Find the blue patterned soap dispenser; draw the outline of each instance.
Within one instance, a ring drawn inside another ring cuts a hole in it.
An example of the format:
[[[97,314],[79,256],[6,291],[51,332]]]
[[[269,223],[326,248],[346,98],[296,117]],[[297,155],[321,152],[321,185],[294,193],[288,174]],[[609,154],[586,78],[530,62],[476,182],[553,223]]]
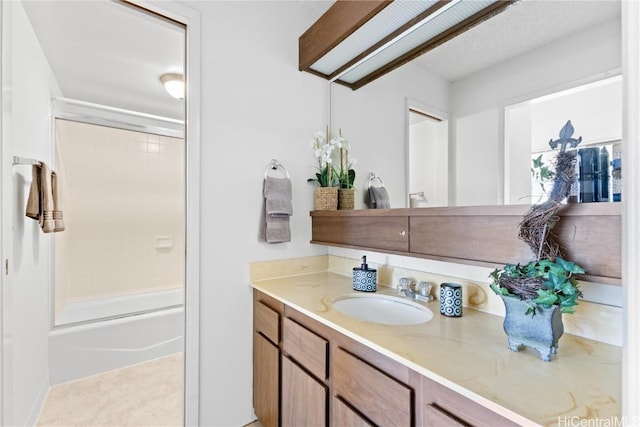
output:
[[[353,290],[357,291],[370,292],[377,292],[377,271],[374,269],[369,269],[366,260],[366,256],[362,256],[362,263],[360,268],[353,268]]]

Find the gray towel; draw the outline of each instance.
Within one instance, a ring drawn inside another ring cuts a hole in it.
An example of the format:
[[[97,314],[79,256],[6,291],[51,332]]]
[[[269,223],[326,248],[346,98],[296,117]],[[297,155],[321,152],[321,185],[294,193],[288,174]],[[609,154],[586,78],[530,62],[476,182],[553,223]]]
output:
[[[266,202],[266,215],[281,215],[292,216],[292,188],[291,181],[287,178],[276,178],[268,177],[265,179],[264,190],[264,195]]]
[[[385,187],[376,187],[370,186],[368,190],[368,196],[367,207],[374,209],[385,209],[390,208],[389,196],[387,191]]]
[[[291,238],[289,218],[292,214],[291,189],[291,181],[287,178],[282,179],[278,178],[266,177],[263,183],[263,200],[259,233],[259,242],[275,243],[290,242]]]

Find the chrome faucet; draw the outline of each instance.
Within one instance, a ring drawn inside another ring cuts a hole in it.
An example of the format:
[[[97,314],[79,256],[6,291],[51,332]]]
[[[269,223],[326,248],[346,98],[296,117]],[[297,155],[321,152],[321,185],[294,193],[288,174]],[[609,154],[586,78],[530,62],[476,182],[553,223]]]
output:
[[[432,285],[425,281],[420,281],[416,287],[415,283],[411,279],[404,277],[399,280],[399,283],[396,289],[398,294],[410,299],[428,302],[432,301],[435,298],[430,294],[432,287]]]

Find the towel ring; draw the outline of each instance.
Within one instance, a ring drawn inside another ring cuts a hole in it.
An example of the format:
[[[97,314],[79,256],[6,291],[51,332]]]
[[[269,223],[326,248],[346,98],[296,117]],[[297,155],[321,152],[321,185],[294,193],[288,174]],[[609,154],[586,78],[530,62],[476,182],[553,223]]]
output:
[[[264,174],[265,179],[266,179],[270,170],[277,170],[279,169],[285,174],[286,178],[289,178],[289,174],[287,170],[278,160],[274,159],[272,159],[265,169]]]
[[[371,187],[372,182],[377,180],[378,181],[379,181],[381,186],[384,187],[384,183],[381,177],[378,176],[372,172],[369,173],[368,182],[368,187]]]

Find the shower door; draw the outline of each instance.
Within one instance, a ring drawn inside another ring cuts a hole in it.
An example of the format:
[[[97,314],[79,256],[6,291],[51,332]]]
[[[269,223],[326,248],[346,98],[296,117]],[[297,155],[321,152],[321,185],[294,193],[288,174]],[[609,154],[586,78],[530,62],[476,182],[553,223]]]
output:
[[[137,314],[183,305],[185,248],[184,223],[184,140],[169,131],[162,135],[57,118],[55,122],[55,149],[58,183],[63,200],[66,231],[55,235],[55,273],[54,324],[58,326]],[[136,121],[136,115],[129,114],[131,123]]]

